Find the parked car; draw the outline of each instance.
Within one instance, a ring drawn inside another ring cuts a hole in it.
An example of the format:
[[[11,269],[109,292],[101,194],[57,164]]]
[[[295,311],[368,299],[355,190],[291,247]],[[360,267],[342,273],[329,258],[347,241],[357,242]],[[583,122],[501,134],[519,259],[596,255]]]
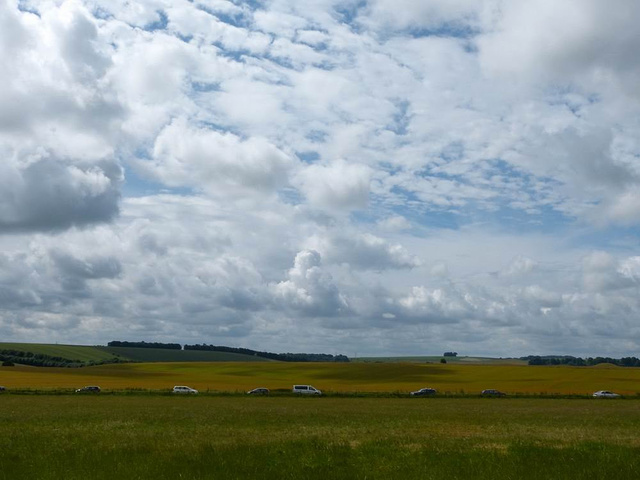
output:
[[[482,397],[483,396],[488,396],[499,397],[506,396],[506,394],[505,393],[498,390],[492,389],[486,389],[481,392]]]
[[[310,385],[294,385],[292,389],[293,393],[304,394],[317,395],[321,395],[322,393],[321,391]]]
[[[101,390],[99,386],[85,386],[83,387],[75,390],[76,393],[99,393]]]
[[[424,396],[435,395],[437,392],[437,390],[432,388],[423,388],[421,389],[410,393],[411,396]]]
[[[173,389],[173,393],[186,394],[198,394],[198,390],[191,388],[187,386],[174,386]]]
[[[603,391],[598,391],[594,393],[593,392],[593,397],[600,398],[618,398],[621,396],[618,394],[614,393],[610,391],[602,390]]]
[[[247,392],[247,394],[263,395],[267,395],[269,394],[269,390],[268,388],[260,387],[258,388],[256,388]]]

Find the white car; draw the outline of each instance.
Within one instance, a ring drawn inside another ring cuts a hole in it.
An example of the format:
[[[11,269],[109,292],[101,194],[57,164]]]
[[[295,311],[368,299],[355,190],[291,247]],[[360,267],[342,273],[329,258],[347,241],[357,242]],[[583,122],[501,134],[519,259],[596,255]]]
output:
[[[598,391],[594,393],[593,392],[593,397],[600,398],[618,398],[621,396],[618,394],[614,393],[610,391],[602,390],[603,391]]]
[[[173,389],[173,393],[195,394],[198,394],[198,390],[196,390],[187,386],[174,386]]]

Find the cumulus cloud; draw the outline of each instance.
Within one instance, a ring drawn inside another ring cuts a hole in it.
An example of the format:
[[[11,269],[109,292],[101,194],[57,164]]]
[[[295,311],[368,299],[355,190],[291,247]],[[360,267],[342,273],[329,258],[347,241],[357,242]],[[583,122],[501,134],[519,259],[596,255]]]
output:
[[[314,250],[303,250],[296,255],[293,268],[288,271],[288,279],[271,286],[275,300],[281,302],[287,308],[299,311],[308,315],[324,317],[342,314],[348,310],[348,305],[345,298],[341,295],[330,274],[324,272],[321,266],[321,256]]]
[[[365,208],[368,204],[369,200],[371,173],[370,169],[364,165],[350,164],[343,160],[338,160],[328,165],[312,165],[305,168],[299,173],[297,180],[300,184],[301,191],[307,196],[311,205],[320,208],[325,208],[331,210],[348,210]]]
[[[640,12],[638,4],[632,0],[626,0],[617,4],[614,10],[596,0],[581,1],[573,0],[560,3],[546,0],[533,4],[525,2],[506,2],[501,9],[501,14],[494,29],[478,40],[482,61],[488,70],[496,72],[509,72],[525,74],[530,78],[541,76],[546,80],[557,80],[576,83],[590,86],[601,82],[618,81],[632,93],[632,78],[637,75],[640,64],[634,52],[640,44],[640,36],[632,21]]]
[[[29,162],[20,163],[9,160],[0,165],[0,232],[37,231],[48,231],[65,229],[74,226],[84,226],[112,220],[119,212],[120,187],[123,180],[122,168],[115,161],[105,161],[92,165],[75,165],[71,162],[45,157]]]
[[[194,186],[214,194],[227,194],[240,191],[272,192],[287,182],[287,174],[293,163],[290,157],[263,138],[251,138],[243,140],[231,133],[222,133],[209,129],[190,126],[184,121],[174,121],[162,130],[156,139],[153,152],[153,160],[151,165],[144,164],[143,168],[166,185],[175,186]]]
[[[520,2],[458,0],[341,2],[321,0],[304,4],[275,0],[258,5],[218,0],[182,1],[69,0],[52,2],[3,2],[0,10],[0,200],[0,332],[3,338],[21,340],[103,342],[114,336],[177,341],[236,341],[247,346],[287,350],[293,340],[314,350],[351,350],[365,344],[371,353],[424,353],[425,343],[481,353],[520,354],[530,353],[627,354],[637,349],[638,275],[637,227],[640,178],[638,131],[638,6],[631,0],[622,0],[616,9],[595,0]]]
[[[329,237],[314,237],[308,242],[320,252],[325,260],[330,263],[347,264],[355,269],[364,270],[409,269],[420,265],[420,261],[415,255],[411,255],[405,248],[397,244],[391,244],[379,237],[366,233],[367,234],[336,235]]]

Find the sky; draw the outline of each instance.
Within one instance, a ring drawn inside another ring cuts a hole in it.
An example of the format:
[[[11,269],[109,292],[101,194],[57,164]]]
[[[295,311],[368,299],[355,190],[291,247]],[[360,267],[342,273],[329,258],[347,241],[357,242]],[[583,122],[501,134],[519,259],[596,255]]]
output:
[[[640,28],[640,3],[633,0],[405,0],[65,0],[3,0],[0,5],[0,340],[20,342],[98,344],[119,340],[217,344],[280,352],[316,352],[353,356],[442,354],[516,356],[535,354],[627,356],[640,354]]]

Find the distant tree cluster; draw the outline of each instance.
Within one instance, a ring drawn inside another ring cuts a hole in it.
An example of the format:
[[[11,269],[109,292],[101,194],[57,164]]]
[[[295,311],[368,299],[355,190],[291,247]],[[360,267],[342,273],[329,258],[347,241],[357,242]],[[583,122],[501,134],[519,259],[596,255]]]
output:
[[[619,359],[608,357],[592,357],[584,358],[565,355],[566,356],[533,356],[521,357],[522,360],[527,360],[529,365],[558,365],[581,366],[591,366],[606,363],[624,367],[640,367],[640,360],[636,357],[624,357]]]
[[[84,361],[77,359],[70,359],[62,357],[10,349],[0,350],[0,362],[5,366],[11,363],[42,367],[68,367],[73,368],[96,365],[110,363],[125,363],[128,361],[116,358],[94,361]]]
[[[257,351],[245,348],[240,348],[221,346],[208,345],[204,344],[200,345],[185,345],[183,350],[197,350],[212,351],[242,354],[286,362],[350,362],[349,358],[344,355],[319,354],[297,353],[281,353],[283,354]]]
[[[166,349],[177,350],[181,350],[182,346],[177,343],[146,342],[144,341],[139,342],[119,341],[111,341],[106,344],[110,347],[124,347],[143,348]]]
[[[446,357],[455,357],[459,354],[456,352],[444,352],[443,356]]]

